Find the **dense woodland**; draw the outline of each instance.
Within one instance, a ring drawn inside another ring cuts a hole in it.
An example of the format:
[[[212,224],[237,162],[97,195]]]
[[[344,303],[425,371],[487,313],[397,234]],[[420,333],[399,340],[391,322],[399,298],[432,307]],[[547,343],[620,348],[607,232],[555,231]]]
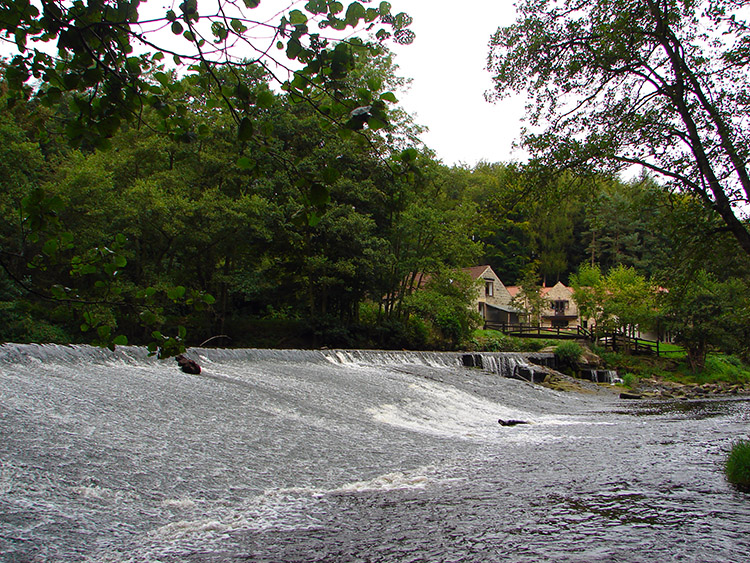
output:
[[[467,305],[474,287],[457,269],[489,263],[507,285],[518,284],[527,289],[561,281],[576,286],[587,314],[603,324],[657,329],[692,345],[702,354],[711,346],[746,356],[750,315],[750,261],[720,215],[694,193],[665,184],[647,172],[629,176],[546,163],[480,163],[475,166],[445,166],[419,140],[422,128],[395,105],[385,113],[383,100],[393,104],[405,84],[386,48],[357,50],[335,88],[368,109],[366,128],[355,109],[344,125],[320,117],[330,113],[325,101],[277,90],[263,66],[249,63],[230,68],[213,68],[184,75],[156,66],[141,79],[159,89],[159,97],[141,107],[136,120],[98,120],[98,134],[89,136],[75,115],[82,112],[79,98],[61,89],[19,85],[10,71],[0,85],[0,311],[0,340],[149,344],[167,355],[184,345],[261,346],[369,346],[403,348],[453,348],[463,345],[478,321]],[[431,284],[415,292],[422,274],[431,274]]]

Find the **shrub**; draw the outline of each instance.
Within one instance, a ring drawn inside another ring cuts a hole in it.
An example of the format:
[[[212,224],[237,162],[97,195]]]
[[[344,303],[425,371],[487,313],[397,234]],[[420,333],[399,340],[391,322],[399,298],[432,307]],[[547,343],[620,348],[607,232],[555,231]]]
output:
[[[638,377],[634,374],[629,372],[622,376],[623,383],[627,388],[632,388],[638,383]]]
[[[583,352],[581,347],[578,343],[571,341],[560,343],[555,349],[555,354],[562,363],[573,366],[579,359]]]
[[[750,441],[744,440],[739,440],[733,445],[725,464],[725,474],[728,481],[743,490],[750,491]]]

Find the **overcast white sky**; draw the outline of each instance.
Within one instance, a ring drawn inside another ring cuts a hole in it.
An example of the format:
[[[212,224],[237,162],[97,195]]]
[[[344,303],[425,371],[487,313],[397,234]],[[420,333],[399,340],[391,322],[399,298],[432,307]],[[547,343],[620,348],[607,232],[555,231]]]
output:
[[[389,46],[395,54],[400,76],[413,79],[410,91],[399,96],[401,104],[415,119],[416,123],[430,128],[422,140],[447,164],[473,165],[482,160],[490,162],[506,162],[523,159],[523,153],[512,151],[512,143],[518,137],[524,102],[517,98],[491,104],[485,101],[484,93],[492,87],[491,75],[485,69],[491,35],[500,27],[514,23],[515,11],[512,0],[463,0],[457,4],[441,3],[434,0],[389,0],[392,5],[392,13],[407,12],[414,20],[410,27],[416,34],[416,39],[412,45],[401,46],[390,41]],[[261,0],[260,7],[253,11],[255,16],[276,24],[280,13],[302,8],[307,0]],[[370,6],[377,6],[380,0],[372,0]]]
[[[463,163],[472,165],[481,160],[492,162],[506,162],[523,159],[523,153],[512,151],[512,143],[518,137],[524,102],[516,98],[490,104],[484,100],[484,92],[492,87],[491,75],[485,70],[489,39],[498,27],[513,24],[515,11],[511,0],[463,0],[457,3],[439,3],[432,0],[391,0],[394,12],[404,11],[414,18],[411,28],[416,34],[415,42],[408,46],[391,45],[402,76],[413,78],[411,91],[401,98],[402,105],[415,117],[416,121],[430,129],[423,140],[447,164]]]

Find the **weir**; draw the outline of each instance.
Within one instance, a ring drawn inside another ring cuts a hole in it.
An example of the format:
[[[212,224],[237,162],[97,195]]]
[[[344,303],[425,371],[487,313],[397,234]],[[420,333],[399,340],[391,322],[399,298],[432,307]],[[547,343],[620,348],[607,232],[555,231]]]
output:
[[[608,397],[559,392],[518,380],[550,357],[499,353],[470,355],[475,367],[465,368],[466,354],[433,352],[190,349],[187,355],[201,364],[201,375],[183,373],[174,360],[157,360],[136,346],[108,350],[84,346],[0,345],[0,561],[97,563],[337,561],[531,561],[609,560],[627,563],[670,560],[739,561],[749,552],[750,507],[727,485],[717,468],[733,437],[747,430],[748,402],[710,403],[691,418],[687,406],[660,414],[651,406],[641,414],[624,410],[638,407]],[[529,422],[505,427],[497,420]]]
[[[467,367],[478,368],[500,376],[534,382],[543,381],[545,374],[538,366],[554,366],[554,353],[486,352],[482,353],[335,349],[315,350],[239,349],[194,348],[185,355],[200,362],[275,361],[341,364],[360,364],[377,366],[408,365],[418,365],[436,367]],[[149,356],[143,347],[119,346],[114,351],[98,347],[58,345],[52,344],[38,345],[0,344],[0,363],[20,363],[51,362],[55,363],[106,362],[134,363],[139,362],[171,362],[173,359],[159,360]]]

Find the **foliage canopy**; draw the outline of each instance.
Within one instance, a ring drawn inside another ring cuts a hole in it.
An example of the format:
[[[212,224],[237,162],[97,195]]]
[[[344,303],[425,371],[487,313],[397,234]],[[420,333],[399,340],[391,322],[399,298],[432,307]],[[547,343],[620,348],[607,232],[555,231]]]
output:
[[[516,24],[498,30],[492,39],[488,67],[494,75],[496,96],[502,97],[511,92],[529,92],[529,127],[524,131],[523,144],[543,162],[573,166],[594,165],[611,170],[638,165],[669,181],[675,188],[692,192],[707,206],[715,210],[746,253],[750,253],[750,231],[742,211],[750,202],[750,146],[747,142],[750,128],[750,39],[746,0],[700,0],[692,3],[679,0],[523,0],[518,4]]]

